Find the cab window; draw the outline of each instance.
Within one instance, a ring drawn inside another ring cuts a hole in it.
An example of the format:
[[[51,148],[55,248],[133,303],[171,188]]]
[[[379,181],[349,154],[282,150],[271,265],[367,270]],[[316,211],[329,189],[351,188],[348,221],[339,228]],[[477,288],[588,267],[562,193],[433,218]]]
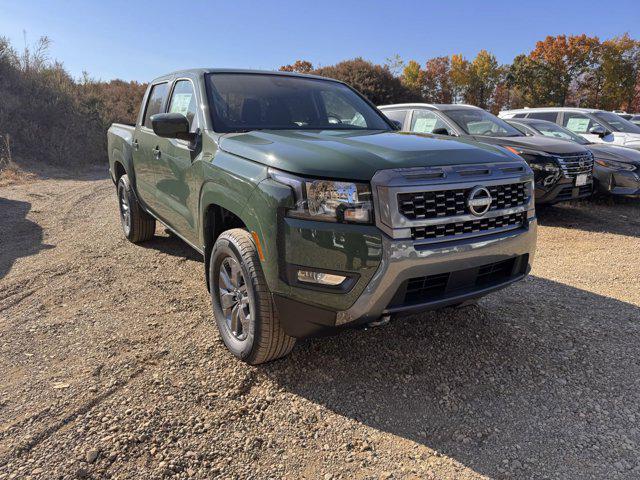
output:
[[[411,122],[410,131],[418,133],[431,133],[437,129],[444,129],[449,131],[449,129],[445,123],[433,112],[426,110],[417,110],[413,112]]]
[[[153,86],[148,97],[144,118],[143,125],[148,128],[152,128],[151,120],[150,119],[152,115],[162,112],[162,108],[167,94],[168,83],[162,83]]]
[[[195,92],[191,81],[187,80],[178,80],[175,84],[171,97],[168,112],[171,113],[179,113],[185,116],[189,122],[191,132],[195,132],[198,127],[196,100]]]

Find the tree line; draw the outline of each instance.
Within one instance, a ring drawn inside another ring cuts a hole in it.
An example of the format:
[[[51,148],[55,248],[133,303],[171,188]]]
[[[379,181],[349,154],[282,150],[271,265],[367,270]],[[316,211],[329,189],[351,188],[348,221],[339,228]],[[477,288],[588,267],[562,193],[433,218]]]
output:
[[[552,106],[575,106],[634,112],[640,111],[640,42],[625,34],[602,41],[598,38],[583,34],[550,36],[536,43],[535,48],[528,53],[516,56],[511,64],[500,64],[494,55],[482,49],[473,60],[457,54],[432,58],[422,61],[410,60],[405,62],[398,54],[381,66],[360,58],[344,61],[332,66],[314,68],[310,61],[302,60],[280,67],[281,71],[294,71],[332,77],[349,83],[377,104],[413,101],[432,103],[469,103],[494,112],[509,108]]]
[[[493,54],[483,49],[472,60],[460,55],[443,56],[419,61],[405,61],[396,55],[380,66],[359,57],[328,66],[315,66],[304,60],[282,66],[281,70],[311,73],[346,81],[378,105],[413,101],[439,103],[465,102],[496,112],[508,108],[560,105],[590,107],[640,112],[640,43],[626,34],[603,41],[586,35],[551,36],[537,43],[532,51],[517,56],[510,65],[501,65]],[[106,131],[112,122],[134,123],[147,84],[120,80],[96,81],[86,74],[80,79],[72,78],[61,63],[48,57],[50,42],[47,36],[18,52],[7,39],[0,36],[0,135],[4,151],[10,151],[15,158],[55,164],[74,165],[85,163],[103,163],[106,159]],[[0,151],[0,165],[6,155]]]
[[[106,162],[106,131],[112,122],[134,123],[146,85],[141,83],[116,80],[105,82],[93,80],[86,74],[78,80],[72,78],[60,62],[50,59],[48,53],[50,42],[46,36],[31,46],[26,46],[21,52],[14,49],[6,38],[0,37],[0,135],[5,151],[10,150],[14,158],[61,165],[74,165]]]

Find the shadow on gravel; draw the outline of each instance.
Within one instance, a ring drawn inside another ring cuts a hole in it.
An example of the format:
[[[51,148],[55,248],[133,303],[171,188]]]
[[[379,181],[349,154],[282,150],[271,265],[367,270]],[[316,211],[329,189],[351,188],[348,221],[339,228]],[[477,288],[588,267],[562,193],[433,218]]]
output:
[[[575,229],[594,232],[611,233],[635,237],[640,237],[640,199],[612,198],[602,198],[589,202],[581,202],[573,204],[561,204],[537,210],[539,225]]]
[[[138,245],[142,247],[156,250],[169,255],[194,261],[203,262],[203,257],[191,247],[175,235],[171,234],[167,234],[166,236],[155,236],[150,240]]]
[[[621,472],[623,478],[636,478],[630,469],[640,469],[637,454],[640,441],[640,364],[638,357],[640,307],[541,278],[533,277],[487,298],[477,306],[446,310],[398,319],[385,326],[367,331],[349,331],[339,336],[301,343],[289,359],[266,366],[264,372],[286,389],[348,418],[428,446],[482,474],[502,478],[609,478]]]
[[[31,204],[27,202],[12,200],[0,197],[0,279],[4,278],[10,271],[16,259],[36,254],[43,249],[55,248],[53,245],[42,244],[43,234],[42,228],[36,223],[26,218],[31,208]]]

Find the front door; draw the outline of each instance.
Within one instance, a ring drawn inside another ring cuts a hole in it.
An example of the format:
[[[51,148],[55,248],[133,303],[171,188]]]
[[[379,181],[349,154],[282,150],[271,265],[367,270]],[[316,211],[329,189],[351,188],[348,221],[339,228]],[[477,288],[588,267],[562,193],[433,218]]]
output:
[[[565,111],[563,114],[562,121],[563,126],[575,133],[594,143],[615,143],[615,138],[613,132],[603,137],[590,133],[591,128],[598,126],[600,126],[606,130],[608,129],[590,117],[582,113]]]
[[[166,139],[166,143],[162,146],[156,176],[156,191],[158,206],[158,213],[161,219],[180,235],[193,244],[197,244],[197,219],[198,198],[197,181],[199,164],[193,162],[196,156],[195,145],[183,140],[173,139]],[[180,79],[175,82],[168,104],[168,113],[181,113],[188,119],[191,132],[196,132],[201,124],[198,117],[197,101],[193,83],[187,79]]]
[[[135,130],[133,141],[133,163],[135,174],[137,194],[145,205],[155,212],[157,207],[155,187],[159,145],[164,139],[156,136],[152,129],[150,117],[155,114],[163,111],[168,91],[168,82],[153,85],[147,98],[147,102],[141,124]]]

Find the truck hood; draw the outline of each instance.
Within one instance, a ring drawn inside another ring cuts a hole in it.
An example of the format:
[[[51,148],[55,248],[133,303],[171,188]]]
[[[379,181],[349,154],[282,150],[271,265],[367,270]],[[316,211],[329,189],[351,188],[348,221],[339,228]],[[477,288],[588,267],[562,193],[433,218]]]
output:
[[[547,137],[539,136],[525,136],[503,137],[475,136],[475,141],[506,147],[522,148],[532,150],[544,152],[554,155],[574,154],[585,153],[585,148],[573,142],[562,140],[558,140]]]
[[[612,160],[622,162],[632,163],[640,165],[640,151],[633,149],[619,146],[604,144],[591,144],[586,147],[593,152],[595,158],[599,158],[607,160]]]
[[[219,147],[224,151],[285,171],[301,175],[351,180],[370,180],[376,171],[395,168],[489,163],[496,162],[513,162],[517,157],[504,150],[472,141],[428,135],[397,132],[361,132],[329,130],[320,131],[265,130],[225,135],[220,139]]]

